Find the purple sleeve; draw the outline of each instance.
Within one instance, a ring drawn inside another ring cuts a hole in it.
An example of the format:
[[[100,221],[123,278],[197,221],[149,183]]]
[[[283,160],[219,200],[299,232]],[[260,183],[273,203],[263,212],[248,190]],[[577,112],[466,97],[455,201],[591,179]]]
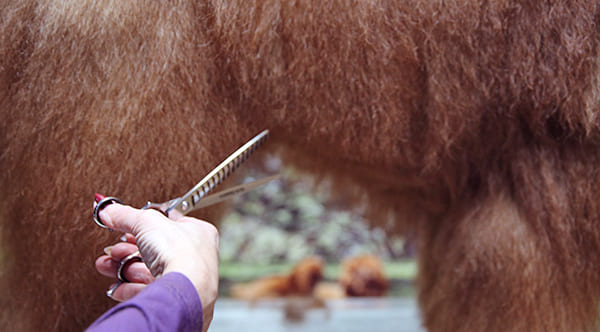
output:
[[[190,280],[181,273],[168,273],[149,285],[135,297],[119,304],[108,311],[94,322],[87,330],[88,332],[111,331],[201,331],[203,322],[203,314],[200,299]]]

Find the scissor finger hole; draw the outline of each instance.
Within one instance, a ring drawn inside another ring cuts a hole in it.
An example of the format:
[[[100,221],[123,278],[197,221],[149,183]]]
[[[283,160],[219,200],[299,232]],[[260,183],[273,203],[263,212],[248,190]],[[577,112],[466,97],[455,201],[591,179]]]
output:
[[[126,270],[128,266],[135,262],[141,262],[143,261],[141,256],[139,252],[135,252],[126,257],[121,261],[117,271],[117,277],[120,281],[125,282],[129,282],[129,281],[125,275]]]
[[[94,209],[93,216],[94,222],[99,226],[103,228],[107,228],[107,227],[101,220],[99,216],[100,211],[106,207],[107,205],[115,203],[124,204],[120,200],[114,197],[107,197],[99,201]]]
[[[125,280],[131,283],[143,283],[148,284],[154,281],[154,278],[144,263],[136,261],[130,263],[123,269],[122,274]]]

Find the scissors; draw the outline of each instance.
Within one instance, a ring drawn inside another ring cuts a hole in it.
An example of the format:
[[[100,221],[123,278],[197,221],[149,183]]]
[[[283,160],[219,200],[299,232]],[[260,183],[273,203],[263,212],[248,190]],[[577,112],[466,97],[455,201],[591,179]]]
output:
[[[199,182],[183,196],[161,203],[155,203],[149,202],[141,209],[155,209],[161,212],[168,217],[179,217],[184,216],[193,211],[240,195],[279,178],[279,175],[275,175],[244,184],[238,185],[223,191],[213,194],[208,195],[212,190],[222,182],[266,140],[269,132],[265,130],[250,140],[234,152],[221,163],[211,171]],[[123,204],[118,198],[112,197],[105,197],[98,202],[94,210],[93,219],[99,227],[108,228],[99,217],[99,212],[105,207],[110,204],[115,203]]]

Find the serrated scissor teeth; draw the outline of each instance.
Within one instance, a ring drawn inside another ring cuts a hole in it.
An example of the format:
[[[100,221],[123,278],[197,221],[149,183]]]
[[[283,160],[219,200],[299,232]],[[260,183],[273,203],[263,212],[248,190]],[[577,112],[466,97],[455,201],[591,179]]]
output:
[[[174,203],[168,206],[166,213],[174,209],[178,211],[184,215],[191,211],[198,202],[222,182],[246,160],[265,140],[269,132],[265,130],[249,141],[243,146],[237,150],[211,172],[193,188],[187,193],[181,197]]]

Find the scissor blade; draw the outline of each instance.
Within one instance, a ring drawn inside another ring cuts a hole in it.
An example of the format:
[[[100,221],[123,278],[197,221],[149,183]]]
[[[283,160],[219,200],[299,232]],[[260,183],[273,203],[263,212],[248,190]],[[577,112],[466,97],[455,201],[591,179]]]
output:
[[[247,159],[252,152],[265,140],[268,135],[268,130],[265,130],[253,138],[233,153],[207,175],[189,191],[180,198],[175,200],[165,211],[168,216],[170,211],[175,210],[184,215],[195,209],[197,204],[211,191],[231,174],[241,163]]]
[[[235,186],[217,193],[212,194],[205,197],[196,204],[193,208],[188,210],[186,213],[205,207],[216,204],[229,199],[236,197],[253,190],[258,187],[264,185],[269,182],[275,180],[279,179],[279,174],[271,176],[265,178],[243,184]]]

